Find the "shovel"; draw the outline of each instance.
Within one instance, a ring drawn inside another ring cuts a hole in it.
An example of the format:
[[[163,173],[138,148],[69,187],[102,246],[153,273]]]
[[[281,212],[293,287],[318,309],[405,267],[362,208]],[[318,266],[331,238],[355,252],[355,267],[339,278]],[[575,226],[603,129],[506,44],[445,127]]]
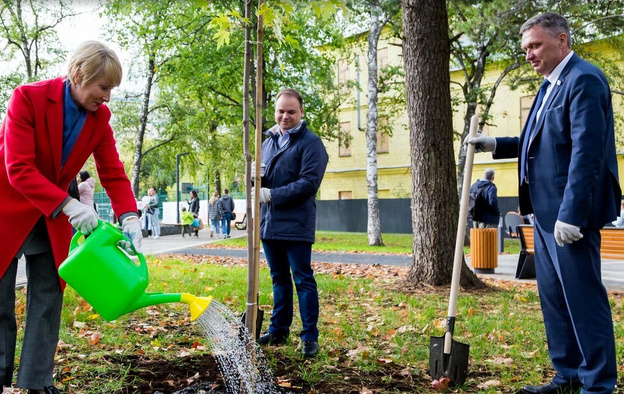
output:
[[[436,380],[447,379],[449,385],[461,385],[465,382],[468,370],[469,350],[469,345],[453,340],[454,329],[457,312],[457,301],[463,258],[463,245],[466,228],[471,178],[475,147],[471,144],[467,144],[463,183],[457,231],[452,278],[445,332],[442,337],[430,337],[430,375]],[[477,115],[472,115],[469,136],[471,138],[476,136],[479,119]]]

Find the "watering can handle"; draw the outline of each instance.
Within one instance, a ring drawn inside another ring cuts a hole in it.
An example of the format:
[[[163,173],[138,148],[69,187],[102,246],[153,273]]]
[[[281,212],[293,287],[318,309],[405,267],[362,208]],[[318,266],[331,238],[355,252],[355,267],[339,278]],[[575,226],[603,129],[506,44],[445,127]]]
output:
[[[86,238],[90,235],[84,235],[78,231],[73,235],[70,244],[70,253],[78,247],[83,242],[79,242],[81,238]],[[135,254],[138,258],[139,262],[138,266],[146,266],[146,262],[144,254],[136,251],[133,244],[123,233],[119,232],[120,237],[129,242]],[[96,229],[105,224],[102,220],[98,220],[98,225]]]

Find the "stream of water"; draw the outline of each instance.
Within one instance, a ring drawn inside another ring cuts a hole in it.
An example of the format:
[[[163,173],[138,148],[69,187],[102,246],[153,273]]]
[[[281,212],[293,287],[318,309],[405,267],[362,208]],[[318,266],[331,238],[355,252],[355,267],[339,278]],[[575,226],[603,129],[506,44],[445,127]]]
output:
[[[207,309],[197,320],[205,335],[208,345],[217,361],[228,393],[237,394],[276,394],[282,392],[272,384],[272,375],[266,364],[263,353],[253,337],[241,323],[240,318],[236,316],[226,307],[217,301],[213,300]]]

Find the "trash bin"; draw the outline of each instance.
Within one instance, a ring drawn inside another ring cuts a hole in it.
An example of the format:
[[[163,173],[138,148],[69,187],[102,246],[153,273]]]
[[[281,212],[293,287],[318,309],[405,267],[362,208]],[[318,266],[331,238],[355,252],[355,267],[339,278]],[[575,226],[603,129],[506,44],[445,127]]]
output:
[[[470,235],[471,259],[471,265],[474,269],[476,273],[489,274],[495,273],[495,269],[498,265],[498,246],[497,242],[498,228],[470,228]]]

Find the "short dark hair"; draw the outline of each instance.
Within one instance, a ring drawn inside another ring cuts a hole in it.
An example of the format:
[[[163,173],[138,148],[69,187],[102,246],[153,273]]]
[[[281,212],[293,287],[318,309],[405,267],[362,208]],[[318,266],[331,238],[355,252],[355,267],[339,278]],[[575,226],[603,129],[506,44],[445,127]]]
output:
[[[85,170],[81,171],[80,170],[79,174],[81,181],[82,182],[83,182],[89,178],[90,178],[90,174]]]
[[[276,97],[275,102],[281,97],[279,96],[285,95],[297,98],[299,102],[301,107],[303,107],[303,99],[301,94],[295,89],[289,88],[287,88],[282,90],[278,93]]]
[[[224,194],[228,194],[229,192],[229,191],[226,187],[224,190]]]
[[[525,22],[520,29],[520,34],[522,34],[526,31],[536,26],[539,26],[550,32],[551,36],[555,37],[562,33],[565,33],[567,37],[567,42],[568,48],[571,48],[571,37],[570,28],[567,19],[558,13],[548,12],[536,15]]]

